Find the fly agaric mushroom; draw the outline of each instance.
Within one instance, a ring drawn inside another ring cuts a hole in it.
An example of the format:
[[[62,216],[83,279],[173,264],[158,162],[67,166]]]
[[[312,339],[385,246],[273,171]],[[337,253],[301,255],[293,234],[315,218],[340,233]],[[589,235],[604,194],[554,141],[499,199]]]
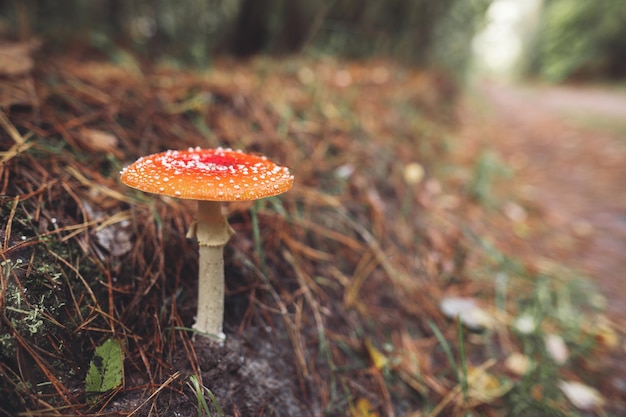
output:
[[[224,293],[224,271],[223,248],[234,232],[221,211],[221,202],[230,201],[248,201],[276,195],[287,191],[292,187],[294,178],[288,168],[277,165],[263,156],[252,155],[230,149],[201,149],[197,147],[182,151],[166,151],[141,158],[121,171],[121,181],[127,185],[145,192],[198,201],[197,213],[187,236],[197,239],[199,247],[199,269],[198,304],[196,322],[193,328],[200,332],[215,336],[221,340],[225,338],[223,331]]]

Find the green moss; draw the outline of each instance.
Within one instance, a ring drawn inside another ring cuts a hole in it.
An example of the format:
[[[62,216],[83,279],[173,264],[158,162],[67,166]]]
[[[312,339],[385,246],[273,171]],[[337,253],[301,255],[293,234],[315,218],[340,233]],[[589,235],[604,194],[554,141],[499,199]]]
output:
[[[76,369],[82,366],[80,354],[88,345],[89,340],[76,331],[86,318],[91,318],[96,310],[91,293],[105,297],[104,287],[96,283],[103,278],[96,264],[82,249],[77,238],[61,241],[61,233],[39,237],[38,227],[29,213],[34,212],[33,204],[27,200],[22,202],[13,210],[13,201],[0,205],[0,218],[7,220],[13,211],[9,248],[0,266],[1,280],[0,291],[4,298],[0,302],[0,362],[10,364],[14,362],[21,342],[17,342],[16,335],[35,352],[47,352],[45,363],[49,364],[49,370],[58,378],[64,375],[74,374]],[[45,379],[45,375],[39,375],[39,367],[29,373],[34,380],[22,380],[17,377],[21,373],[14,369],[16,376],[11,385],[0,386],[0,404],[16,386],[27,387],[36,385],[34,381]],[[97,317],[90,322],[90,326],[98,327],[106,324],[104,318]],[[2,392],[7,386],[10,391]],[[52,360],[56,357],[64,360]],[[39,387],[44,391],[48,389]]]

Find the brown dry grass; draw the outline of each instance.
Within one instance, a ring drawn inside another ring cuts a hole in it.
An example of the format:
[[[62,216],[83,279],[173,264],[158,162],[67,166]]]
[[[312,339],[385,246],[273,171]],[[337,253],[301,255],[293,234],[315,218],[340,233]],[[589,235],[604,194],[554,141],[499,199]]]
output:
[[[10,98],[0,114],[0,201],[2,260],[0,392],[6,400],[0,407],[5,414],[27,410],[26,415],[164,415],[169,411],[195,416],[196,400],[186,381],[194,374],[216,394],[227,415],[281,415],[298,413],[359,416],[364,403],[381,415],[453,415],[470,409],[481,415],[496,415],[501,398],[463,400],[460,383],[434,330],[439,328],[457,356],[457,326],[441,316],[438,303],[443,294],[488,295],[484,282],[469,280],[466,260],[480,267],[480,259],[463,234],[464,223],[455,210],[468,202],[460,192],[464,179],[446,173],[448,139],[454,130],[454,87],[440,75],[408,69],[389,62],[345,63],[330,59],[270,61],[263,59],[247,63],[224,62],[205,74],[150,68],[141,72],[83,59],[41,57],[33,72],[20,75],[32,89]],[[192,341],[190,330],[195,309],[196,247],[184,237],[193,211],[192,203],[133,192],[119,183],[118,170],[141,155],[189,146],[238,148],[262,153],[291,168],[297,180],[293,190],[277,199],[228,206],[229,218],[237,233],[226,248],[227,301],[225,327],[229,343],[223,348]],[[111,336],[125,343],[124,385],[91,403],[86,397],[83,383],[94,349]],[[479,370],[494,366],[491,356],[510,352],[515,342],[507,332],[496,331],[475,340],[467,359]],[[405,168],[416,161],[425,168],[426,178],[415,183],[405,177]],[[450,179],[443,188],[438,176]]]

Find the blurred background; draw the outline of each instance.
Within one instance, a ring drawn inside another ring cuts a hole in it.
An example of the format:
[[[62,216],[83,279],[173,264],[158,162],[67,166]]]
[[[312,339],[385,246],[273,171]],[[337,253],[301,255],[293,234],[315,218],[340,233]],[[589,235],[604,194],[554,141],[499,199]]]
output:
[[[61,3],[42,0],[0,1],[1,20],[0,29],[5,37],[27,38],[34,34],[44,37],[48,48],[67,49],[87,46],[94,47],[115,60],[128,58],[122,51],[155,61],[207,68],[217,56],[247,57],[256,54],[335,54],[351,58],[360,58],[384,55],[412,64],[450,70],[458,75],[470,68],[508,77],[533,77],[555,82],[571,80],[623,79],[626,75],[626,11],[621,0],[586,1],[574,0],[392,0],[385,1],[329,0],[292,1],[286,0],[192,0],[181,2],[170,0],[68,0]]]
[[[459,1],[398,0],[382,1],[321,0],[303,1],[273,0],[192,0],[183,2],[173,1],[74,0],[60,3],[33,1],[1,1],[4,30],[24,38],[34,33],[45,37],[51,47],[66,48],[86,43],[114,57],[123,48],[141,57],[202,67],[209,65],[216,56],[225,55],[245,57],[261,53],[280,55],[305,52],[337,54],[353,58],[360,58],[382,54],[417,64],[437,63],[454,68],[466,61],[471,51],[468,41],[482,20],[489,0]]]

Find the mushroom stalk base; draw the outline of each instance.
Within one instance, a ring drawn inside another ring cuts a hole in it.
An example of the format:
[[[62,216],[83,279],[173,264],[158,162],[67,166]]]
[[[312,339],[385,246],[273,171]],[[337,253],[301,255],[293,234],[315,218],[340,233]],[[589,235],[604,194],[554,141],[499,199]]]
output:
[[[196,320],[193,328],[202,333],[214,336],[223,341],[225,337],[223,330],[224,298],[225,289],[224,278],[224,271],[223,248],[234,232],[221,212],[221,203],[210,201],[199,201],[195,222],[191,225],[188,236],[197,238],[199,249],[198,306]]]

